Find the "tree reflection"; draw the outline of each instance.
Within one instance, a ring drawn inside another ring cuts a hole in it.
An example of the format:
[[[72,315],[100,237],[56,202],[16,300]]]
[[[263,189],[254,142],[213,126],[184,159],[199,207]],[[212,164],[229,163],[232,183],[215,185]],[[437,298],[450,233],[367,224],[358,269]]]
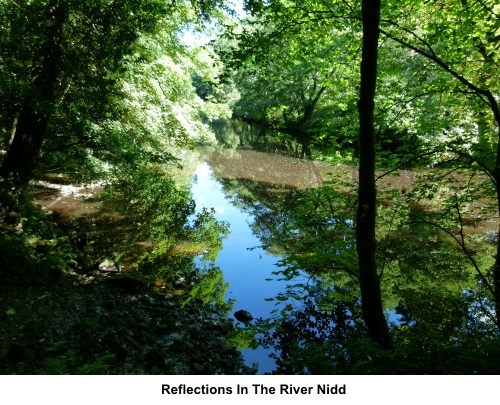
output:
[[[214,265],[216,258],[229,231],[229,225],[222,221],[216,221],[213,210],[204,209],[197,214],[188,187],[180,186],[170,178],[164,168],[159,167],[154,170],[137,167],[117,182],[108,186],[104,193],[102,211],[96,216],[82,220],[82,232],[91,233],[89,238],[92,242],[86,246],[86,253],[98,260],[112,259],[123,272],[137,275],[151,289],[168,294],[181,295],[185,305],[196,299],[206,307],[205,311],[209,317],[213,315],[227,317],[232,308],[232,302],[226,302],[225,297],[228,285],[221,270]]]
[[[377,257],[382,269],[381,282],[383,301],[396,349],[388,352],[381,351],[368,338],[360,314],[360,300],[355,245],[353,211],[355,200],[343,187],[332,185],[302,191],[247,181],[221,180],[224,190],[235,205],[253,216],[252,229],[268,252],[281,257],[274,275],[288,284],[285,290],[269,300],[279,304],[272,318],[263,323],[261,345],[273,349],[277,367],[276,373],[290,374],[307,373],[319,374],[342,373],[489,373],[500,371],[491,359],[499,355],[498,335],[492,315],[493,304],[490,295],[470,262],[465,260],[461,247],[438,228],[414,221],[412,206],[402,199],[395,198],[380,205],[377,228]],[[485,267],[491,262],[494,246],[479,236],[469,242],[469,248],[478,263]]]

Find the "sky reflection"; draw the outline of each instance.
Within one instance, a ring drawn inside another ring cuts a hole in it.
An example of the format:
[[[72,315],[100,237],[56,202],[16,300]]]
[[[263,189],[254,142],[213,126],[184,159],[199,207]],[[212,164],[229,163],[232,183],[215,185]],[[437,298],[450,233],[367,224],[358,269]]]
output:
[[[198,212],[203,208],[215,208],[216,218],[230,223],[230,235],[224,242],[223,248],[219,254],[215,264],[223,270],[226,280],[230,286],[226,298],[235,300],[235,311],[242,309],[249,311],[256,318],[268,318],[275,307],[273,303],[268,302],[264,299],[272,297],[285,290],[283,284],[276,281],[266,281],[265,278],[273,278],[272,272],[276,270],[275,264],[279,258],[268,254],[262,248],[249,249],[260,245],[260,241],[253,233],[249,225],[253,217],[233,206],[223,193],[222,187],[213,176],[213,172],[208,163],[204,162],[198,165],[195,172],[196,180],[192,186],[193,198],[196,202],[196,208]],[[272,371],[276,364],[268,356],[272,351],[261,348],[254,350],[248,349],[243,351],[244,359],[250,365],[258,361],[260,374]]]

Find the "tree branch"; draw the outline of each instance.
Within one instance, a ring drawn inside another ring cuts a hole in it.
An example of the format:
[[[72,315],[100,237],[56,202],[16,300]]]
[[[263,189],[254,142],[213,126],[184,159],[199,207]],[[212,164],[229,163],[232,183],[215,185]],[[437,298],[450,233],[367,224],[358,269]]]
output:
[[[427,156],[440,152],[440,149],[434,149],[436,150],[429,151],[413,157],[412,158],[407,160],[389,171],[384,173],[381,175],[375,178],[375,182],[384,177],[395,171],[396,171],[405,166],[409,163],[413,161],[417,160],[423,157]]]
[[[462,233],[462,240],[458,239],[453,233],[446,229],[442,226],[423,217],[416,215],[412,215],[420,221],[412,221],[407,224],[418,224],[425,223],[435,227],[448,235],[456,241],[478,274],[488,290],[489,290],[493,297],[495,297],[495,293],[492,287],[484,275],[481,271],[475,260],[470,253],[464,243]],[[461,223],[461,233],[463,224]]]

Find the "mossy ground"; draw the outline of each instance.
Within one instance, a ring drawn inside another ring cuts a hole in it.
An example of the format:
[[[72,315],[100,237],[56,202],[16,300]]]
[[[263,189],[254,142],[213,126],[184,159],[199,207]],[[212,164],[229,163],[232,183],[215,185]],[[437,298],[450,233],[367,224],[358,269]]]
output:
[[[179,296],[133,292],[109,282],[109,276],[71,274],[62,281],[51,284],[31,284],[27,282],[13,280],[0,286],[0,321],[3,325],[0,337],[0,373],[5,374],[246,374],[252,371],[244,365],[240,352],[227,344],[226,337],[232,328],[232,323],[225,319],[218,319],[207,313],[203,303],[195,299],[182,306]]]

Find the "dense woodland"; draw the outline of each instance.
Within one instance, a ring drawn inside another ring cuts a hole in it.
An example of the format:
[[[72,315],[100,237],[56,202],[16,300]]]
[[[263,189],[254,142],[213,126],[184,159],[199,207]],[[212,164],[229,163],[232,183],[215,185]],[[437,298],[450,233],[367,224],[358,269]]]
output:
[[[240,5],[220,0],[1,0],[0,5],[0,311],[0,373],[11,374],[248,374],[256,370],[244,364],[239,350],[260,345],[273,349],[278,374],[495,374],[500,372],[500,104],[500,5],[494,0],[381,1],[377,0],[246,0]],[[277,303],[275,317],[234,322],[223,271],[213,264],[230,229],[209,210],[196,213],[189,189],[190,178],[179,179],[179,155],[198,145],[251,149],[330,164],[332,178],[320,187],[282,191],[256,182],[223,181],[223,188],[237,206],[254,214],[252,229],[268,252],[281,258],[275,275],[290,282],[285,293],[268,299]],[[100,215],[76,218],[34,204],[53,182],[99,191]],[[401,187],[386,180],[411,169],[417,180]],[[355,168],[357,179],[345,175],[344,167]],[[296,281],[307,273],[308,283]]]

